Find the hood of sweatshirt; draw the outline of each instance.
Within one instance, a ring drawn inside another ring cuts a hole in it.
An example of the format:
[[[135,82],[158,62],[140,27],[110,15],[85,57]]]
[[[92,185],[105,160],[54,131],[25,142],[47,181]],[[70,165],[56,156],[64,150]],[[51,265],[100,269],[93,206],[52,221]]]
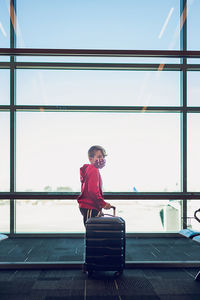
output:
[[[92,164],[84,164],[80,169],[80,177],[81,183],[85,183],[84,182],[87,176],[87,174],[89,170],[90,169],[94,167]]]

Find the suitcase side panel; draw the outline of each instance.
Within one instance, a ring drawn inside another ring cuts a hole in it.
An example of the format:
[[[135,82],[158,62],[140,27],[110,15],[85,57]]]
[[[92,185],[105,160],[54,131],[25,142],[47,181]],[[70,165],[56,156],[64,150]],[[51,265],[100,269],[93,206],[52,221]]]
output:
[[[123,219],[119,218],[114,218],[92,218],[87,221],[90,221],[86,223],[86,233],[85,244],[86,248],[85,253],[85,264],[86,270],[123,270],[125,263],[125,223]],[[101,222],[96,222],[96,219],[101,219]],[[109,221],[108,219],[113,219]],[[105,222],[102,221],[105,220]]]

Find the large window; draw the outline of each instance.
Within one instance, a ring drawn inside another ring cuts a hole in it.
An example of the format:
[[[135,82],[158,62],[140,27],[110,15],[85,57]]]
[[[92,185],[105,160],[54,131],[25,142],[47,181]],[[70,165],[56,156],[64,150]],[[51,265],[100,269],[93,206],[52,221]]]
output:
[[[187,218],[200,199],[200,189],[198,172],[200,167],[200,110],[199,67],[200,57],[195,51],[200,50],[199,35],[199,16],[200,1],[196,0],[126,0],[92,1],[14,0],[10,1],[2,0],[0,4],[0,183],[0,231],[14,233],[72,233],[85,232],[76,200],[80,192],[80,167],[88,161],[87,152],[90,146],[97,144],[103,145],[108,153],[106,167],[101,170],[105,200],[117,206],[117,214],[125,218],[127,225],[127,232],[146,232],[173,233],[190,224]],[[183,7],[187,2],[187,12]]]

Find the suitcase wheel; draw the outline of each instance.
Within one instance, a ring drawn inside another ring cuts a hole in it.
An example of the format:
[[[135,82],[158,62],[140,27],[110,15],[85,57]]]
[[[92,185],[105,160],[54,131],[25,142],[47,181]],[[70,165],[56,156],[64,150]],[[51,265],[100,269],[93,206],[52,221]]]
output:
[[[114,274],[114,275],[117,279],[119,277],[123,274],[123,270],[119,270],[121,271],[116,271]]]
[[[87,274],[88,278],[91,278],[94,272],[93,270],[89,270],[88,272],[87,270]]]

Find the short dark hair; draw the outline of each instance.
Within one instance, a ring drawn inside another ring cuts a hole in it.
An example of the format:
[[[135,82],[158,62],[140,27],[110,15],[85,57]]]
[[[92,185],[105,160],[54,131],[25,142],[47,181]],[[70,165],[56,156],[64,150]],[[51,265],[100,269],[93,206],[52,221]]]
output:
[[[96,152],[96,151],[100,150],[102,153],[103,157],[107,156],[105,149],[101,146],[97,145],[95,145],[91,147],[90,148],[88,151],[88,156],[89,158],[93,158]]]

